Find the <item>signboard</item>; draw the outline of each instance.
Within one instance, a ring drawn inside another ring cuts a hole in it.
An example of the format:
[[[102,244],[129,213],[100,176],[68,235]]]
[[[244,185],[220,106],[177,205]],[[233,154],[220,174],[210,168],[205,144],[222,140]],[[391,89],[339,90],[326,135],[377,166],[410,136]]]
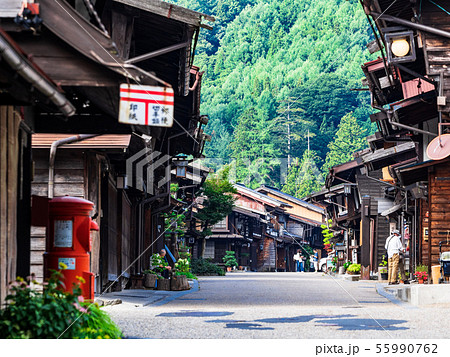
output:
[[[54,247],[67,248],[72,248],[73,226],[73,220],[54,220]]]
[[[174,93],[172,88],[164,87],[137,85],[121,84],[120,91],[119,122],[126,124],[154,126],[167,127],[172,127],[173,123],[174,109]]]

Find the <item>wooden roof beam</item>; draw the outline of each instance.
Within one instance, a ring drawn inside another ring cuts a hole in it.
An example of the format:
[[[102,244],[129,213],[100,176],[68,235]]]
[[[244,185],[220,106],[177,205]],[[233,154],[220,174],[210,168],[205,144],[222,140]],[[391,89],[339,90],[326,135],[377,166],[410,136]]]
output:
[[[168,18],[185,23],[210,30],[212,30],[211,26],[202,23],[202,19],[212,22],[216,21],[214,17],[179,6],[158,0],[148,0],[144,1],[140,0],[113,0],[116,2],[131,6],[143,10]]]

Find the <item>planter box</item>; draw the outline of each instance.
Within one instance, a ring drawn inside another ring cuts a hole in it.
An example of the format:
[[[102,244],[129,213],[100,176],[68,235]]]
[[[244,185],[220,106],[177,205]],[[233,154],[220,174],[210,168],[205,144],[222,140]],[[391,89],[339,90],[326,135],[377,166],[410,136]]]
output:
[[[157,290],[163,290],[170,291],[170,279],[157,279]]]
[[[144,277],[144,285],[146,288],[155,289],[156,287],[157,275],[151,274],[145,274]]]
[[[189,290],[190,288],[187,277],[183,275],[178,275],[180,276],[173,276],[170,281],[170,290],[176,291]]]
[[[143,288],[143,284],[144,278],[143,276],[132,275],[134,276],[131,276],[131,289],[141,289]]]

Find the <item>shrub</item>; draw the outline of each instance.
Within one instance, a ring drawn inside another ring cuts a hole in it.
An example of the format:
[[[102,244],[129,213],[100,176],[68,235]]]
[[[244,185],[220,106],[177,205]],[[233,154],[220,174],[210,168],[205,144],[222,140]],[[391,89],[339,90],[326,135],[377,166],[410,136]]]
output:
[[[159,274],[163,272],[168,265],[167,261],[157,253],[156,253],[151,256],[150,261],[151,262],[152,270]]]
[[[361,269],[361,265],[359,264],[351,264],[347,269],[348,272],[358,274],[356,273],[360,273]]]
[[[350,261],[346,261],[348,262],[345,262],[343,266],[346,271],[348,268],[352,263]]]
[[[190,268],[189,264],[189,260],[188,259],[184,259],[180,258],[175,264],[175,267],[178,271],[183,272],[189,272]]]
[[[226,255],[222,258],[225,265],[225,266],[230,267],[234,267],[238,265],[235,255],[235,252],[233,251],[226,251]]]
[[[428,272],[428,266],[426,265],[420,264],[416,266],[415,271],[416,272]]]
[[[6,297],[7,306],[0,313],[0,338],[38,338],[42,339],[71,338],[120,338],[122,333],[106,313],[100,310],[98,305],[84,302],[79,285],[74,285],[73,292],[62,291],[63,283],[63,274],[54,270],[48,282],[43,284],[42,291],[35,290],[34,285],[39,286],[32,276],[26,280],[19,277],[10,285],[11,294]]]
[[[198,279],[197,276],[196,276],[190,272],[182,272],[179,271],[175,272],[176,277],[177,276],[181,275],[185,275],[188,279],[193,279],[197,280]]]
[[[224,276],[225,274],[224,270],[222,268],[206,259],[201,258],[199,259],[195,259],[192,261],[191,268],[192,273],[196,275],[215,275]]]

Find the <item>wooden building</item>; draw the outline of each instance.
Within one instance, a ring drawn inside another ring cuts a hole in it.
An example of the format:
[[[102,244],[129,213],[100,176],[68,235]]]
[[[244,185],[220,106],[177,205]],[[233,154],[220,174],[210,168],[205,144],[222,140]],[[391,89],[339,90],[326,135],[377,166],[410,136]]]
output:
[[[439,262],[439,242],[446,241],[447,224],[445,218],[448,201],[448,189],[445,183],[448,175],[448,160],[446,151],[441,155],[433,155],[434,160],[430,160],[426,149],[435,137],[448,132],[449,112],[449,66],[450,28],[445,8],[433,2],[412,2],[405,0],[400,0],[395,3],[385,0],[364,0],[363,5],[366,14],[373,20],[376,39],[383,48],[378,61],[364,64],[363,68],[373,99],[373,107],[381,111],[370,117],[379,127],[381,143],[392,145],[392,141],[413,142],[417,149],[417,158],[413,160],[390,164],[389,173],[397,186],[393,193],[396,205],[389,215],[392,220],[395,216],[404,239],[409,248],[413,264],[425,263],[431,267]],[[392,45],[396,41],[406,41],[409,51],[399,54]]]
[[[132,274],[136,273],[136,266],[129,267],[130,263],[136,258],[136,239],[132,239],[132,229],[134,235],[137,221],[132,217],[137,217],[133,203],[135,198],[117,184],[117,168],[114,163],[126,157],[130,149],[131,135],[101,135],[70,143],[59,146],[54,155],[54,162],[49,161],[51,144],[71,136],[67,134],[34,134],[32,140],[34,168],[34,176],[32,184],[32,195],[44,197],[55,197],[67,195],[87,199],[94,203],[94,210],[93,215],[101,228],[99,232],[91,232],[92,245],[91,260],[91,272],[95,273],[97,293],[110,281],[114,281],[122,274],[121,282],[123,286]],[[31,226],[31,271],[40,281],[43,277],[43,255],[45,248],[45,227]],[[50,172],[53,176],[53,185],[49,184],[49,166],[55,167]]]
[[[241,184],[236,184],[237,193],[235,206],[231,214],[212,228],[212,235],[207,239],[205,256],[220,264],[227,249],[235,251],[239,265],[245,269],[256,271],[296,271],[293,257],[298,249],[303,249],[307,246],[313,248],[319,248],[323,246],[320,226],[323,221],[323,208],[314,205],[285,194],[271,187],[263,186],[255,190],[250,189]],[[194,257],[198,257],[198,249],[194,246]]]
[[[319,249],[321,257],[323,245],[323,237],[321,233],[322,229],[321,226],[325,221],[325,212],[323,208],[287,194],[275,188],[264,185],[256,190],[270,197],[289,204],[290,205],[285,207],[286,219],[283,223],[282,229],[284,242],[283,247],[285,248],[277,255],[282,259],[278,259],[278,264],[277,268],[286,271],[295,271],[295,263],[292,258],[298,249],[302,250],[305,245],[310,247]]]
[[[120,254],[131,250],[134,255],[146,251],[137,261],[134,272],[139,273],[146,267],[149,254],[162,243],[156,239],[163,234],[159,227],[164,227],[161,213],[179,205],[170,196],[170,160],[156,169],[153,175],[136,182],[137,161],[141,164],[140,169],[147,170],[156,152],[171,157],[182,154],[200,157],[207,137],[202,130],[208,119],[200,114],[200,97],[202,73],[193,63],[195,46],[200,28],[212,28],[202,21],[214,21],[213,17],[157,0],[150,3],[133,1],[97,1],[86,9],[85,2],[78,0],[63,1],[41,0],[27,18],[20,11],[20,1],[2,0],[0,4],[0,94],[2,106],[0,112],[2,129],[1,176],[17,183],[1,181],[2,204],[0,274],[0,299],[5,296],[8,282],[17,274],[24,276],[29,275],[30,267],[31,164],[31,133],[51,134],[54,142],[62,134],[86,136],[110,134],[132,137],[126,153],[112,153],[115,149],[107,146],[61,149],[59,153],[65,161],[56,160],[56,175],[55,195],[69,194],[90,199],[99,207],[108,208],[108,214],[99,210],[101,248],[96,247],[94,254],[101,257],[104,267],[94,258],[93,268],[103,280],[97,284],[98,290],[115,277],[119,277],[132,257],[132,253]],[[119,124],[119,86],[124,83],[172,88],[174,92],[174,123],[172,127]],[[49,149],[35,149],[35,193],[45,194],[43,171],[48,160],[42,152]],[[43,248],[38,238],[32,240],[34,252]],[[135,224],[130,223],[126,217],[138,217]],[[42,231],[33,229],[33,236],[42,236]],[[169,176],[164,186],[157,184]],[[120,289],[126,283],[116,280]],[[5,147],[4,134],[10,145]],[[61,176],[61,170],[68,170]]]
[[[401,220],[398,216],[398,210],[401,206],[395,200],[395,186],[387,168],[406,162],[417,160],[416,146],[411,142],[405,142],[394,145],[390,144],[384,147],[380,143],[380,135],[376,134],[368,138],[369,148],[353,154],[354,160],[330,168],[325,184],[325,190],[313,194],[307,199],[326,206],[327,216],[331,221],[330,229],[336,234],[332,241],[342,252],[339,256],[339,266],[348,261],[357,262],[368,268],[370,272],[375,273],[385,251],[384,245],[392,226],[399,227]]]

